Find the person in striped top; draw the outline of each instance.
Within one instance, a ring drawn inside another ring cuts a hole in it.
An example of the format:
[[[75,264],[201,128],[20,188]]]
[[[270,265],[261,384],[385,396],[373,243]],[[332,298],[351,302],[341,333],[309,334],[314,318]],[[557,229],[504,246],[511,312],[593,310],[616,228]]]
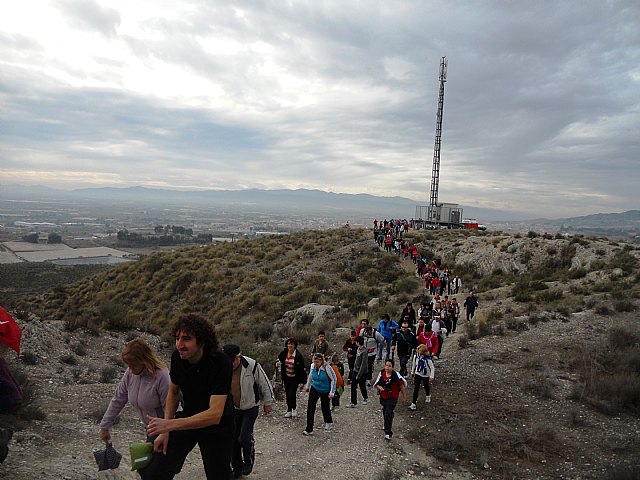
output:
[[[281,376],[285,390],[287,407],[286,418],[296,417],[297,413],[296,395],[298,388],[302,388],[302,386],[306,381],[307,377],[307,373],[303,356],[297,349],[297,340],[290,338],[286,340],[284,350],[279,353],[276,368],[281,368]]]

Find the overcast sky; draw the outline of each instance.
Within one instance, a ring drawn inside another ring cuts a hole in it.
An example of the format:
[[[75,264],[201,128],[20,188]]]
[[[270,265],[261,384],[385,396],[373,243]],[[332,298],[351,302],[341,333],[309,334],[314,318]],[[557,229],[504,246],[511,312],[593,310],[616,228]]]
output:
[[[571,1],[306,1],[22,0],[5,5],[0,16],[0,183],[48,185],[65,189],[94,186],[144,186],[181,189],[308,188],[337,192],[403,196],[428,204],[434,143],[440,57],[447,56],[449,66],[444,106],[439,200],[467,205],[523,212],[536,216],[555,217],[640,209],[640,1],[589,0]]]

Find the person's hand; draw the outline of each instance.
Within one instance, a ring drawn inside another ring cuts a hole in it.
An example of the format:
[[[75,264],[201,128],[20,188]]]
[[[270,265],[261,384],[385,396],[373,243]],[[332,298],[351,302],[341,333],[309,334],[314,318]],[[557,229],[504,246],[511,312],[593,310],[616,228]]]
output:
[[[434,380],[434,379],[430,377],[429,379],[429,383],[432,384]]]
[[[265,405],[264,408],[264,413],[266,414],[270,414],[272,412],[273,408],[273,407],[269,405],[270,406]]]
[[[173,424],[172,420],[167,420],[160,418],[147,415],[147,419],[148,423],[147,428],[147,435],[153,436],[170,432]]]
[[[311,390],[309,388],[305,387],[304,390],[305,392],[309,392]]]
[[[154,441],[153,446],[154,444],[154,452],[166,454],[167,452],[168,443],[169,439],[169,435],[167,434],[160,434]]]
[[[100,437],[102,441],[107,442],[111,440],[110,431],[107,429],[100,429]]]
[[[334,393],[329,393],[328,396],[330,399],[334,398],[335,393],[334,395]]]

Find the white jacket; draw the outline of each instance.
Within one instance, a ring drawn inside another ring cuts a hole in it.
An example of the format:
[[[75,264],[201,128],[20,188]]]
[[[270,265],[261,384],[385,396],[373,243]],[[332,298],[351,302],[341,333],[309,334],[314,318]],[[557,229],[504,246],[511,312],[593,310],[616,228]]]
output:
[[[416,352],[414,355],[412,360],[411,375],[417,375],[425,378],[430,377],[428,378],[434,379],[435,375],[435,370],[433,361],[431,357],[427,357],[427,364],[426,368],[424,372],[418,372],[417,368],[420,355]]]
[[[259,405],[261,400],[265,406],[271,406],[275,401],[274,391],[268,378],[261,365],[249,357],[241,356],[241,369],[240,378],[241,398],[239,404],[239,410],[247,410]]]

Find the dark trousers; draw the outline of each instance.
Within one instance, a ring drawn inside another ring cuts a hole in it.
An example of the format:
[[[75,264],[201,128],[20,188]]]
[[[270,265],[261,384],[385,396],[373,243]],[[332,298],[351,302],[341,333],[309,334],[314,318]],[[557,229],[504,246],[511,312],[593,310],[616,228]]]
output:
[[[309,393],[307,412],[307,424],[306,431],[310,433],[313,431],[314,425],[314,418],[318,399],[320,399],[323,417],[325,424],[329,423],[333,423],[331,414],[330,405],[329,392],[324,393],[320,393],[311,386]]]
[[[414,382],[413,399],[413,403],[416,404],[419,394],[420,384],[423,383],[426,396],[430,396],[430,388],[429,377],[423,377],[419,375],[414,375]]]
[[[440,334],[438,334],[437,337],[439,342],[438,347],[437,356],[439,357],[441,354],[442,349],[444,341],[444,337]]]
[[[384,430],[386,435],[393,435],[392,429],[392,425],[394,416],[394,411],[397,404],[398,398],[391,398],[389,399],[379,399],[383,409]]]
[[[355,405],[357,404],[357,389],[359,385],[363,399],[368,399],[368,393],[366,385],[366,379],[364,378],[357,379],[353,378],[351,385],[351,403]]]
[[[367,379],[370,380],[373,378],[373,371],[375,360],[375,354],[373,355],[369,355],[367,359],[368,363],[368,368]]]
[[[451,321],[452,319],[452,330],[450,331],[455,332],[457,328],[457,326],[458,319],[457,315],[453,315]]]
[[[296,397],[298,386],[299,385],[295,378],[291,378],[284,376],[283,378],[287,407],[287,412],[297,408],[296,405]]]
[[[169,440],[167,454],[154,453],[150,465],[139,471],[142,480],[172,480],[177,473],[179,473],[189,452],[198,444],[201,454],[207,480],[213,480],[228,479],[231,474],[231,464],[234,424],[233,418],[223,418],[222,423],[215,429],[201,429],[173,431],[169,433]]]
[[[340,396],[337,391],[336,391],[333,398],[331,400],[331,405],[334,407],[338,407],[340,404]]]
[[[473,308],[467,308],[466,311],[466,317],[467,321],[469,321],[473,319],[475,313],[475,309]]]
[[[349,373],[348,378],[351,382],[353,380],[353,376],[354,374],[353,369],[354,371],[354,366],[356,358],[354,355],[353,357],[349,357],[347,358],[349,369]]]
[[[242,471],[243,467],[252,467],[255,460],[255,442],[253,434],[254,426],[256,420],[259,414],[259,407],[257,406],[247,410],[235,409],[235,427],[232,460],[232,466],[234,471]]]
[[[410,354],[409,354],[401,356],[400,359],[400,372],[398,373],[404,377],[406,377],[408,372],[407,369],[407,365],[410,358]]]

